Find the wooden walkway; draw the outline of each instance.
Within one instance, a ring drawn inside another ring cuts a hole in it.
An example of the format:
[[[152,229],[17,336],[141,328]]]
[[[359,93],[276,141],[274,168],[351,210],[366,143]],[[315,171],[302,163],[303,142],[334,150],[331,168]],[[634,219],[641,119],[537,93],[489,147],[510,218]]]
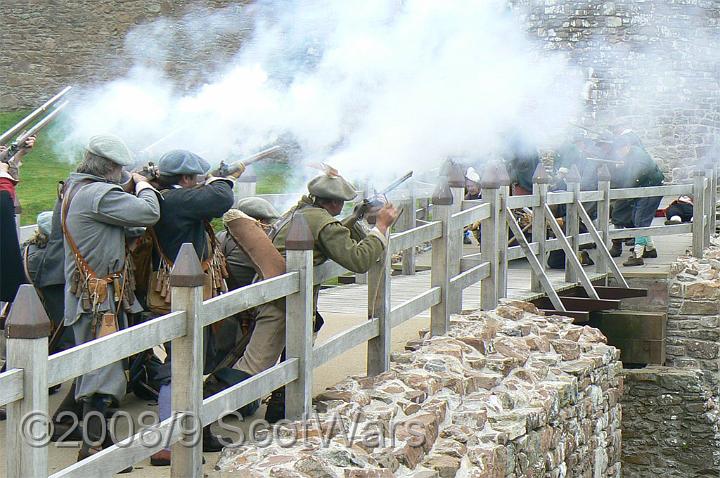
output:
[[[352,284],[328,289],[321,292],[318,308],[321,313],[332,313],[363,316],[367,313],[367,285]],[[692,234],[679,235],[654,237],[654,241],[659,254],[657,259],[647,259],[645,266],[628,268],[620,266],[621,271],[633,275],[668,273],[670,265],[692,245]],[[422,293],[430,288],[430,271],[423,271],[411,276],[394,276],[392,280],[391,299],[393,307]],[[530,291],[530,265],[525,259],[510,261],[508,268],[508,296],[513,299],[530,300],[545,294]],[[472,310],[480,308],[480,282],[466,288],[463,297],[463,310]],[[556,290],[564,290],[577,284],[564,282],[565,270],[548,270],[548,274]],[[464,254],[479,253],[478,245],[464,245]],[[594,266],[586,266],[586,271],[592,280],[603,276],[594,273]],[[615,259],[621,265],[628,255],[629,247],[625,246],[623,256]],[[418,257],[418,265],[431,255],[427,253]],[[431,312],[428,310],[416,316],[420,318],[428,318]],[[656,219],[653,225],[662,225],[662,219]],[[589,250],[591,257],[595,254],[595,250]]]

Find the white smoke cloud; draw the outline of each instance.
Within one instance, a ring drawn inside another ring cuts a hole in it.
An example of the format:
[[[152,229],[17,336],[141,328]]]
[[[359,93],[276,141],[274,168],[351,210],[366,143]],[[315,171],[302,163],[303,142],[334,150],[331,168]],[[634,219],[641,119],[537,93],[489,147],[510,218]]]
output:
[[[476,163],[501,152],[510,134],[531,144],[550,145],[562,139],[569,120],[579,116],[583,105],[583,74],[569,65],[564,54],[542,50],[527,38],[523,24],[513,16],[503,0],[385,0],[341,1],[265,1],[201,15],[196,12],[176,22],[164,19],[131,32],[126,45],[137,64],[126,77],[91,88],[71,111],[63,151],[69,151],[97,132],[111,132],[123,138],[137,151],[170,134],[152,150],[153,156],[174,148],[190,148],[215,163],[233,154],[248,154],[275,140],[291,138],[299,145],[301,162],[326,161],[351,178],[371,178],[381,183],[406,170],[431,170],[448,156],[463,156]],[[187,79],[172,81],[162,69],[178,55],[185,57],[200,52],[198,59],[210,52],[209,60],[192,68],[204,74],[199,86],[188,88]],[[243,35],[242,47],[222,67],[212,52],[212,38],[227,39],[229,34]],[[187,50],[196,44],[198,52],[177,52],[178,42]],[[182,38],[193,40],[180,43],[178,31],[188,31]],[[298,168],[300,176],[314,173]]]

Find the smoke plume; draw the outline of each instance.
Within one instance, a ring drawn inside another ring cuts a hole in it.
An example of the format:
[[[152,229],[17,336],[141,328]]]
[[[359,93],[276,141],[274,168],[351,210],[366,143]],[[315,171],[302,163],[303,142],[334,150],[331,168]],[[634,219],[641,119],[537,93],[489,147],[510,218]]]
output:
[[[535,145],[558,143],[566,133],[567,122],[579,115],[583,106],[583,75],[562,53],[542,50],[527,38],[525,28],[503,0],[378,0],[352,1],[266,1],[209,12],[193,12],[179,20],[162,19],[139,27],[126,38],[126,52],[135,62],[126,76],[105,84],[88,86],[69,114],[60,151],[71,154],[92,135],[106,131],[122,137],[135,150],[153,159],[169,149],[188,148],[214,162],[253,152],[272,142],[293,142],[296,146],[297,175],[306,176],[317,172],[299,166],[319,161],[328,162],[350,178],[370,178],[380,183],[408,170],[433,170],[447,156],[462,157],[475,164],[502,153],[508,137]],[[235,48],[228,59],[213,52]],[[180,54],[186,61],[172,63]]]

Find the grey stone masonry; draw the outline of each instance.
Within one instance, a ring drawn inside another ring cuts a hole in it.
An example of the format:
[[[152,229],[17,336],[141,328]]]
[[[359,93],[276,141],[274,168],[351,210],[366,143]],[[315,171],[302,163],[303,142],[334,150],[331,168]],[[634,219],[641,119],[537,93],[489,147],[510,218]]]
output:
[[[720,416],[715,399],[700,370],[658,367],[624,371],[625,392],[622,401],[623,414],[622,447],[622,459],[623,477],[630,478],[660,477],[667,478],[715,477],[720,475]]]
[[[541,317],[533,304],[509,301],[492,311],[453,316],[449,336],[427,337],[408,343],[405,352],[393,353],[390,371],[374,377],[351,377],[322,393],[315,400],[317,415],[307,423],[285,423],[273,432],[257,432],[256,440],[270,439],[265,444],[251,443],[223,450],[216,470],[245,477],[408,477],[419,478],[446,477],[487,478],[550,477],[620,477],[622,372],[618,350],[605,344],[605,338],[596,329],[572,325],[572,319],[558,316]]]
[[[703,371],[708,382],[716,387],[720,384],[720,250],[715,243],[718,239],[713,239],[713,245],[705,250],[705,257],[699,260],[692,257],[681,257],[671,266],[671,278],[669,282],[669,294],[666,351],[666,366],[698,368]]]

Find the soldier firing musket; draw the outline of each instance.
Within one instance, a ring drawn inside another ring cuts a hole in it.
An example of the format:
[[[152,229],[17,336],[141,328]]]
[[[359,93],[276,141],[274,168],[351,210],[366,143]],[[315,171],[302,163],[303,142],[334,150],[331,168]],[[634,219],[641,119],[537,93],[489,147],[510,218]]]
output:
[[[228,164],[221,162],[218,168],[215,169],[210,172],[211,175],[217,177],[226,177],[234,174],[238,172],[243,173],[247,167],[261,160],[265,159],[282,150],[281,146],[277,145],[258,152],[252,155],[235,162]]]
[[[345,224],[353,224],[359,220],[363,219],[369,212],[378,210],[389,202],[387,196],[389,194],[398,188],[413,176],[413,171],[409,171],[404,175],[398,178],[389,185],[383,190],[379,192],[375,192],[358,203],[351,214],[346,220],[351,222]],[[403,213],[401,209],[399,214]]]

